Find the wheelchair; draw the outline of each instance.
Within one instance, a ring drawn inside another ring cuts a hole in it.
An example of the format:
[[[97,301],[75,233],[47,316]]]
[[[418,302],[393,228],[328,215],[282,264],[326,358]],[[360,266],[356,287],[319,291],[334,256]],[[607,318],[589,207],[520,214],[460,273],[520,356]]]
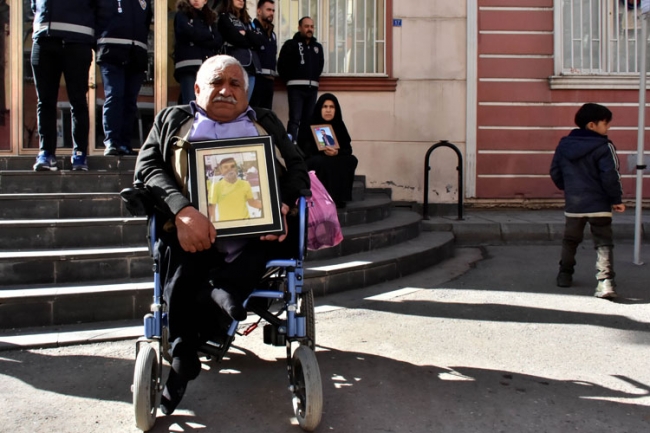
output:
[[[233,321],[222,341],[207,341],[198,351],[221,363],[237,335],[245,336],[255,330],[263,320],[263,343],[275,346],[286,346],[287,369],[294,414],[300,427],[306,431],[313,431],[319,425],[322,414],[322,381],[315,353],[315,320],[313,292],[303,290],[304,275],[303,264],[306,248],[305,239],[308,207],[307,198],[312,191],[304,190],[298,204],[300,235],[297,259],[270,260],[267,264],[267,270],[259,285],[245,301],[244,307],[260,318],[240,331],[240,322]],[[158,265],[154,259],[154,292],[151,310],[144,318],[144,335],[136,341],[136,360],[132,386],[134,414],[136,426],[143,431],[151,430],[155,422],[161,395],[165,385],[162,376],[163,359],[170,362],[167,322],[167,308],[163,298]],[[156,240],[155,212],[143,184],[136,182],[133,187],[122,190],[121,196],[132,215],[149,217],[148,236],[152,257]]]

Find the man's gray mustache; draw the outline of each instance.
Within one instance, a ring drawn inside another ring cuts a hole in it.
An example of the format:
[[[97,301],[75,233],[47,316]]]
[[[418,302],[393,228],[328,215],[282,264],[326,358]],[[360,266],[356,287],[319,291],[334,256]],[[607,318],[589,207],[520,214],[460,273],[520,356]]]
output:
[[[227,97],[217,96],[211,101],[214,102],[223,102],[230,103],[234,105],[238,104],[237,103],[237,100],[233,97]]]

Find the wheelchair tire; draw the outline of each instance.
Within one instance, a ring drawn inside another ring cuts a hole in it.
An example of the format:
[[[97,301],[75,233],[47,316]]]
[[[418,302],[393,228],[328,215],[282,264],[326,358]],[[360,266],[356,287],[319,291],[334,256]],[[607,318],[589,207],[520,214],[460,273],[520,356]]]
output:
[[[292,375],[293,405],[294,413],[301,428],[306,431],[312,431],[316,429],[321,421],[322,413],[322,385],[320,372],[317,360],[314,351],[305,345],[300,345],[293,354],[292,361]]]
[[[310,290],[301,294],[301,313],[306,319],[306,335],[308,339],[307,345],[310,349],[315,350],[316,344],[315,315],[315,308],[313,291]]]
[[[134,373],[133,388],[133,399],[136,427],[143,431],[147,431],[151,429],[155,422],[157,410],[159,404],[160,394],[158,391],[159,370],[158,362],[155,350],[148,344],[143,344],[137,355]]]

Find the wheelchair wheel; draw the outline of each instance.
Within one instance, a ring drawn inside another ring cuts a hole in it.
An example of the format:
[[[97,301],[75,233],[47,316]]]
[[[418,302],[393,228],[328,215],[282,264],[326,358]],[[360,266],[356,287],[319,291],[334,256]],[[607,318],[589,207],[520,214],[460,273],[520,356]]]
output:
[[[294,413],[301,428],[306,431],[312,431],[316,429],[320,422],[322,414],[322,388],[321,377],[319,368],[314,351],[304,345],[300,345],[294,353],[292,360],[292,373],[293,405]]]
[[[307,346],[314,351],[316,346],[316,341],[314,299],[313,291],[309,290],[300,294],[300,299],[301,303],[300,308],[300,314],[306,318],[306,335],[308,339]]]
[[[147,431],[152,428],[155,422],[158,404],[159,404],[158,379],[159,379],[158,362],[155,350],[148,344],[143,344],[137,355],[134,374],[133,389],[133,402],[135,415],[136,425],[140,430]]]

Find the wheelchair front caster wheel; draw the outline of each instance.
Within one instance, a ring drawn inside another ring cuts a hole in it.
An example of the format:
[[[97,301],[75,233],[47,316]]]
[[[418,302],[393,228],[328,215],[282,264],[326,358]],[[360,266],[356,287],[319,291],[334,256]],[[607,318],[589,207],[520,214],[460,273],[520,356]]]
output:
[[[300,345],[293,354],[292,361],[292,377],[293,405],[294,413],[301,428],[306,431],[314,431],[320,422],[322,414],[322,385],[320,371],[314,351],[305,345]]]
[[[155,422],[157,410],[159,403],[160,394],[158,390],[159,368],[155,350],[148,344],[143,344],[137,355],[134,373],[133,388],[133,403],[135,415],[136,427],[143,431],[147,431],[151,429]]]

